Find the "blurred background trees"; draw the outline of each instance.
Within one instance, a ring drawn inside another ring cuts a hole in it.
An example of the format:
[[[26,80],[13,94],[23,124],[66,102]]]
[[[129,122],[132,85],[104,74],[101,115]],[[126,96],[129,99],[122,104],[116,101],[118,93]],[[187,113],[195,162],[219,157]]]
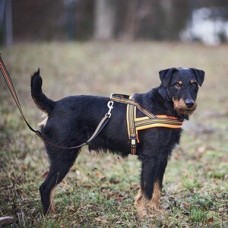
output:
[[[38,0],[0,0],[0,12],[1,40],[8,43],[23,41],[44,40],[86,40],[90,39],[109,40],[147,40],[179,40],[181,31],[192,25],[191,20],[195,10],[202,8],[216,9],[218,15],[212,19],[216,21],[219,18],[224,21],[224,27],[228,37],[228,19],[227,15],[228,9],[228,0],[203,0],[199,1],[195,0],[108,0]],[[201,16],[205,19],[205,15]],[[226,34],[224,40],[226,42]],[[194,40],[195,37],[189,39]],[[213,24],[213,27],[217,26]]]

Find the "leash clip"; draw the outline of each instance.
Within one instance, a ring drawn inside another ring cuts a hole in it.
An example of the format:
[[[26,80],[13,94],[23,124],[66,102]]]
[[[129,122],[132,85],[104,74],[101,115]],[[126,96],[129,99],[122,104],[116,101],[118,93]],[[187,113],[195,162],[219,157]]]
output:
[[[109,109],[110,110],[106,113],[106,117],[109,118],[111,117],[111,112],[113,108],[114,103],[111,99],[107,104],[107,106]]]

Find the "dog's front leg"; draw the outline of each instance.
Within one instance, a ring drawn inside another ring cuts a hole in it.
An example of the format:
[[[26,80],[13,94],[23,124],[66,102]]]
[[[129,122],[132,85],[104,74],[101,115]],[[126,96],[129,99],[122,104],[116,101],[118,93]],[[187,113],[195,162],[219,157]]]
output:
[[[135,199],[135,204],[137,211],[139,217],[141,218],[146,216],[150,210],[155,204],[159,206],[160,202],[160,189],[157,184],[156,179],[158,171],[159,165],[158,158],[154,157],[152,158],[146,158],[142,160],[142,164],[141,183],[141,188],[138,193]]]
[[[153,211],[159,211],[161,210],[160,203],[161,194],[162,188],[162,184],[165,171],[167,164],[168,157],[164,157],[166,158],[161,158],[163,159],[159,161],[159,166],[157,172],[156,180],[154,181],[153,188],[153,192],[152,199],[149,205],[150,209]]]

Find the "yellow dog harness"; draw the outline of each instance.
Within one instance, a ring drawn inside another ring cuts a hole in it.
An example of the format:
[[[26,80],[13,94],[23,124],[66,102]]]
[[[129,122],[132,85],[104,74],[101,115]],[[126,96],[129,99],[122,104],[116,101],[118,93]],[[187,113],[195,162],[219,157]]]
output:
[[[148,111],[144,109],[129,96],[127,95],[118,94],[114,94],[111,96],[111,100],[113,101],[122,103],[127,104],[126,118],[127,122],[127,126],[128,134],[131,146],[131,153],[135,155],[136,153],[136,149],[137,143],[139,143],[140,142],[138,136],[138,131],[143,130],[160,127],[176,129],[180,129],[182,127],[183,121],[180,120],[175,117],[171,116],[163,115],[154,115]],[[136,113],[137,109],[144,113],[147,116],[143,117],[138,117],[137,119]]]

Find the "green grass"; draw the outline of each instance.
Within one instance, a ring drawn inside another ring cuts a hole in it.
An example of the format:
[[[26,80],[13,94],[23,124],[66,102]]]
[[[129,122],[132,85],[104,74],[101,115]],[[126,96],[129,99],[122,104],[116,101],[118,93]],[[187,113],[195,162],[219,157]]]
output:
[[[48,161],[41,141],[27,129],[5,85],[4,81],[0,76],[0,216],[14,216],[16,227],[143,227],[224,227],[228,226],[227,205],[227,194],[228,190],[227,177],[228,169],[227,165],[228,139],[228,95],[227,91],[228,83],[228,69],[227,60],[228,46],[210,47],[172,43],[152,43],[148,42],[128,43],[55,43],[26,44],[16,45],[1,49],[2,56],[15,84],[24,112],[30,123],[34,126],[41,120],[41,113],[34,104],[30,96],[30,76],[39,66],[44,80],[43,88],[48,96],[54,99],[59,99],[65,96],[75,94],[96,94],[108,96],[112,93],[124,93],[128,94],[145,91],[159,84],[158,70],[174,66],[190,66],[197,67],[206,71],[205,82],[199,93],[197,110],[186,125],[180,145],[175,150],[166,170],[162,200],[162,205],[166,213],[149,218],[142,221],[138,220],[133,203],[139,186],[140,163],[133,155],[123,159],[115,155],[90,153],[84,148],[72,169],[65,179],[56,189],[55,199],[56,211],[45,217],[42,213],[38,189],[44,178],[45,173],[48,169]]]

